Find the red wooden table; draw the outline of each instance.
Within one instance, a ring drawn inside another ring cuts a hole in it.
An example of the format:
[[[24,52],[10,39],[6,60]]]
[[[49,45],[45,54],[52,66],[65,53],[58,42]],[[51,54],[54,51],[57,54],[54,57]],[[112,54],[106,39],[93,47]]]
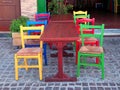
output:
[[[51,20],[47,26],[43,34],[40,39],[41,40],[45,42],[51,43],[55,45],[56,45],[56,46],[58,50],[58,72],[55,76],[51,77],[46,77],[45,80],[46,82],[59,81],[75,81],[77,80],[76,77],[70,77],[63,72],[63,63],[62,59],[63,55],[62,56],[63,52],[63,48],[67,43],[72,42],[73,42],[79,39],[78,35],[75,29],[75,26],[73,22],[62,21],[61,23],[61,21],[59,22],[60,21],[56,22],[57,21],[53,22]]]

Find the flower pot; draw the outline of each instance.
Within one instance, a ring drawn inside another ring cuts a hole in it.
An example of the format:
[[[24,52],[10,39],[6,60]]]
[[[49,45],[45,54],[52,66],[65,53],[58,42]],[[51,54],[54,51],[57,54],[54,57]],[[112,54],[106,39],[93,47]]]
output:
[[[21,36],[19,32],[15,32],[13,33],[12,33],[13,45],[14,46],[21,46]]]

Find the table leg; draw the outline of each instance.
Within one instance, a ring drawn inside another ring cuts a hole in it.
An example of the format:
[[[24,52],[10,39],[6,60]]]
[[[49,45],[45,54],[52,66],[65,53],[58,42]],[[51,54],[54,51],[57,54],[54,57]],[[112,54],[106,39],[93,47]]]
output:
[[[66,75],[63,71],[63,63],[62,59],[63,55],[63,46],[67,43],[63,42],[57,42],[56,45],[58,49],[58,73],[54,76],[53,77],[49,77],[45,78],[45,81],[48,82],[61,81],[77,81],[77,78],[75,77],[70,77]]]

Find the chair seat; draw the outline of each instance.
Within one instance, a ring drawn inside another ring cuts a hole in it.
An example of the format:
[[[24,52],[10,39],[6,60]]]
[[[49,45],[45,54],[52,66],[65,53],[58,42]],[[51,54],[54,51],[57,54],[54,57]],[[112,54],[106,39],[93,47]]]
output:
[[[91,37],[92,38],[85,38],[85,42],[89,41],[90,42],[94,42],[99,41],[95,38]],[[81,42],[82,39],[81,38],[77,41]]]
[[[34,56],[40,54],[38,53],[42,53],[42,49],[40,48],[23,48],[19,50],[16,54],[18,56]]]
[[[103,48],[99,46],[82,46],[79,51],[79,52],[89,54],[99,54],[103,53]]]

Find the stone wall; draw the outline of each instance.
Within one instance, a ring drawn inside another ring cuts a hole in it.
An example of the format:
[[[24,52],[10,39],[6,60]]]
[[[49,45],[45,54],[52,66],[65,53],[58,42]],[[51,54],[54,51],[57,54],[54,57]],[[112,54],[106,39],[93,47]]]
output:
[[[37,0],[21,0],[21,15],[29,17],[30,19],[34,19],[34,15],[37,11]]]

